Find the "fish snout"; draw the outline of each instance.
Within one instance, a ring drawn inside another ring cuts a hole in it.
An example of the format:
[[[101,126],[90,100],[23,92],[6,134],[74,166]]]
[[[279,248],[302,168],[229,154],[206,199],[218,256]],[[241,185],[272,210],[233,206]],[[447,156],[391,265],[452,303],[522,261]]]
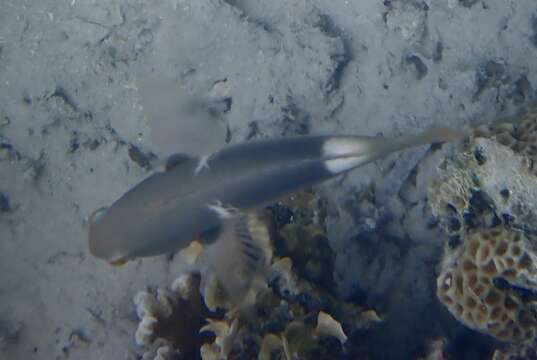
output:
[[[90,252],[93,256],[104,260],[109,262],[113,261],[110,257],[110,250],[113,243],[109,240],[105,230],[103,227],[102,221],[108,209],[107,207],[103,207],[98,209],[91,214],[88,219],[89,226],[88,239],[88,243]]]

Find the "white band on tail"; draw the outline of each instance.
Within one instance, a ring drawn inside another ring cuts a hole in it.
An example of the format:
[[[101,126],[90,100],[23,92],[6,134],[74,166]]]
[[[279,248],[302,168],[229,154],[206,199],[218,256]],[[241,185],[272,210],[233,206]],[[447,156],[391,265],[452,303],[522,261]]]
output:
[[[352,156],[359,156],[365,154],[367,154],[371,147],[367,140],[362,139],[353,137],[333,137],[325,141],[322,151],[323,157],[328,157],[335,158],[333,157]]]

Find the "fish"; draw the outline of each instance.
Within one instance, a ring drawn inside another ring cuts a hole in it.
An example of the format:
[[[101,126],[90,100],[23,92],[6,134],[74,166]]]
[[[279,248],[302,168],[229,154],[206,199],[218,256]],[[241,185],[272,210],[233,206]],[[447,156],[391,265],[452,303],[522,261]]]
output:
[[[210,155],[200,156],[176,154],[169,157],[163,170],[154,173],[129,190],[110,206],[98,209],[89,217],[89,249],[92,255],[116,266],[137,258],[173,253],[185,248],[194,240],[200,239],[207,244],[206,255],[200,265],[213,271],[227,293],[244,294],[255,274],[263,270],[265,264],[262,246],[249,225],[248,215],[302,188],[315,185],[398,151],[415,146],[461,139],[465,133],[444,128],[436,128],[419,134],[394,138],[371,137],[356,135],[313,135],[252,141],[226,147]]]

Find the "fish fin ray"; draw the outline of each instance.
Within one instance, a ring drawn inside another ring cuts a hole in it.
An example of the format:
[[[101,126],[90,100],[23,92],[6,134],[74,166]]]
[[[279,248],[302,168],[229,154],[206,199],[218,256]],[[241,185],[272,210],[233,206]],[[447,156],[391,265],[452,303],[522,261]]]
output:
[[[268,232],[260,229],[260,222],[254,214],[247,214],[233,210],[233,216],[222,219],[222,229],[216,241],[207,248],[204,261],[214,273],[230,300],[238,304],[240,303],[252,286],[256,278],[263,277],[265,270],[272,255],[270,250]]]

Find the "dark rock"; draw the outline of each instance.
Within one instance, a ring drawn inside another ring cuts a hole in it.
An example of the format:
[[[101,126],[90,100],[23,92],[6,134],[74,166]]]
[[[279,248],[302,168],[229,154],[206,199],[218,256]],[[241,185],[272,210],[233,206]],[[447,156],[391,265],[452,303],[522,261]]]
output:
[[[502,290],[509,290],[511,287],[510,283],[504,278],[502,277],[497,277],[493,278],[493,284],[497,289]]]
[[[137,164],[139,166],[146,169],[149,169],[151,164],[151,160],[152,160],[157,157],[152,153],[145,153],[140,150],[137,146],[131,144],[129,147],[128,153],[131,160]]]
[[[55,97],[62,99],[66,105],[72,109],[74,111],[78,112],[79,108],[74,100],[70,94],[63,87],[59,86],[57,86],[55,90],[49,97],[49,99]]]
[[[275,308],[272,312],[267,322],[263,326],[263,331],[265,332],[278,333],[283,332],[288,322],[292,319],[289,313],[289,309],[287,305],[282,305]]]
[[[342,345],[336,337],[321,336],[319,340],[320,342],[319,346],[307,353],[305,357],[308,359],[326,360],[331,359],[342,359],[343,349]]]
[[[91,139],[93,140],[88,140],[82,145],[88,149],[92,151],[96,149],[96,148],[100,146],[100,142],[96,139]]]
[[[283,226],[292,222],[294,216],[293,212],[289,207],[284,205],[280,203],[276,203],[276,204],[269,207],[273,215],[273,217],[275,221],[275,225],[279,228],[283,227]]]
[[[450,232],[456,232],[460,230],[461,228],[461,224],[458,218],[450,218],[448,224],[448,228]]]
[[[147,28],[143,28],[138,35],[137,42],[136,40],[135,46],[135,50],[138,51],[142,51],[152,43],[154,38],[153,34],[151,30]]]
[[[341,79],[343,78],[344,71],[348,63],[352,60],[352,56],[348,40],[344,38],[344,33],[327,14],[320,14],[317,22],[315,25],[324,33],[329,37],[342,39],[343,47],[343,51],[337,53],[331,54],[331,57],[336,63],[333,73],[327,84],[326,89],[329,93],[340,88]]]
[[[307,135],[310,131],[310,115],[305,111],[301,109],[292,102],[287,106],[282,109],[283,117],[281,121],[282,132],[281,134],[282,136],[291,135]]]
[[[483,153],[482,149],[478,148],[476,148],[474,152],[474,156],[476,160],[479,165],[483,165],[486,161],[487,160],[484,154]]]
[[[209,113],[215,116],[226,113],[230,111],[233,103],[233,101],[232,97],[225,97],[223,98],[217,99],[209,103],[208,106]]]
[[[459,4],[465,7],[469,8],[476,4],[479,1],[477,0],[459,0]]]
[[[535,14],[532,16],[531,23],[533,33],[530,38],[531,42],[537,47],[537,14]]]
[[[500,83],[504,78],[506,71],[505,65],[493,60],[490,60],[483,65],[478,68],[476,72],[476,88],[475,92],[473,96],[473,101],[476,101],[485,89],[493,85]]]
[[[406,61],[408,64],[413,66],[414,72],[418,80],[420,80],[424,78],[427,74],[428,73],[428,69],[426,65],[420,57],[416,55],[411,55],[407,56]]]
[[[253,121],[248,124],[249,131],[247,137],[246,135],[246,140],[250,140],[253,138],[257,137],[260,131],[258,123],[255,121]]]
[[[495,207],[493,199],[485,192],[481,191],[473,191],[470,200],[470,206],[479,212],[489,211],[493,211]]]
[[[0,213],[2,213],[9,212],[11,209],[10,203],[8,198],[5,194],[1,193],[0,194]]]
[[[510,191],[507,189],[502,189],[500,192],[500,194],[503,198],[508,199],[510,195]]]
[[[322,299],[319,298],[310,293],[300,293],[297,297],[297,301],[303,306],[305,307],[308,312],[314,311],[315,312],[322,310],[323,305]]]
[[[515,105],[519,105],[523,104],[526,99],[528,98],[532,91],[532,87],[526,75],[521,75],[519,79],[515,82],[513,91],[510,95]]]
[[[79,149],[80,145],[79,143],[78,136],[77,132],[73,132],[69,144],[68,153],[72,153],[71,154],[75,152]]]
[[[23,97],[23,102],[27,105],[31,105],[32,103],[32,98],[29,94],[25,94]]]
[[[444,47],[442,42],[440,41],[439,40],[436,44],[435,50],[434,50],[432,58],[435,63],[439,62],[442,60]]]
[[[462,243],[459,235],[453,235],[448,237],[448,246],[452,249],[454,249],[458,247]]]
[[[503,213],[502,215],[503,223],[507,225],[511,225],[514,221],[515,219],[512,215],[507,213]]]

